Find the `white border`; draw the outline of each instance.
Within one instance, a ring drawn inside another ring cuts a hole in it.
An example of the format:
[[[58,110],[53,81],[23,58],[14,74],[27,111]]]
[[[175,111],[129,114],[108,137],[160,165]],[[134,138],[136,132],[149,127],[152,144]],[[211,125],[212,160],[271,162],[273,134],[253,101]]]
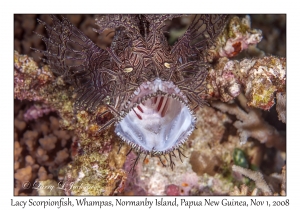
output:
[[[1,144],[0,161],[1,170],[0,187],[0,204],[3,209],[11,208],[11,199],[18,200],[30,199],[26,197],[13,197],[13,108],[13,75],[12,71],[13,65],[13,14],[18,13],[30,13],[35,14],[55,12],[56,13],[234,13],[287,13],[287,64],[288,68],[287,79],[288,104],[287,113],[287,180],[287,197],[255,197],[258,199],[271,201],[289,199],[291,204],[288,208],[300,206],[300,200],[298,194],[300,188],[298,175],[299,177],[300,172],[298,164],[299,152],[299,124],[299,93],[298,89],[300,69],[296,62],[299,61],[299,56],[297,51],[299,46],[299,21],[298,10],[299,6],[289,1],[267,0],[257,0],[243,1],[239,0],[229,1],[221,0],[199,1],[171,1],[153,0],[145,1],[137,0],[91,1],[87,0],[81,1],[73,1],[51,0],[47,1],[27,0],[16,0],[12,1],[1,1],[0,5],[1,11],[0,27],[1,27],[0,45],[1,75],[0,89],[1,93],[1,136],[0,140]],[[116,198],[112,197],[95,197],[95,199],[108,199],[114,202]],[[251,199],[243,197],[226,198],[229,199],[240,200]],[[50,197],[32,197],[36,200],[46,200]],[[222,197],[208,197],[215,200],[222,200]],[[126,200],[133,200],[129,197],[125,197]],[[196,197],[190,198],[185,197],[196,201]],[[134,208],[138,209],[137,207],[128,207],[124,209]],[[216,209],[219,207],[212,207],[209,209]],[[254,207],[249,207],[246,209],[254,209]],[[78,206],[72,209],[80,209]],[[143,196],[138,198],[143,200]],[[58,200],[59,196],[54,198]],[[57,207],[53,207],[52,209],[57,209]],[[198,198],[203,200],[203,197]]]

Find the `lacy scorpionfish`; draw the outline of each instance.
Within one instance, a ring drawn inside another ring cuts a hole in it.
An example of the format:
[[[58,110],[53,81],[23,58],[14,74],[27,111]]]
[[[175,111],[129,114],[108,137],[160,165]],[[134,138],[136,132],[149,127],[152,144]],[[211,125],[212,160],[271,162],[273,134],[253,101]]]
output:
[[[205,103],[203,99],[205,87],[205,80],[209,66],[205,61],[206,50],[212,46],[215,39],[223,29],[226,21],[226,15],[195,15],[186,31],[174,45],[170,46],[164,34],[165,22],[182,15],[150,15],[103,15],[95,20],[100,29],[93,29],[100,34],[107,30],[114,30],[115,35],[110,46],[105,49],[100,48],[65,18],[60,19],[55,16],[51,16],[53,22],[52,26],[40,21],[38,21],[46,27],[49,38],[42,37],[47,47],[46,51],[38,51],[47,57],[47,61],[55,75],[63,76],[66,82],[74,86],[77,96],[74,106],[76,110],[85,110],[93,113],[100,105],[105,105],[114,117],[101,125],[99,132],[115,123],[115,132],[123,141],[127,143],[138,153],[138,157],[142,153],[153,156],[169,155],[172,169],[174,164],[172,157],[176,157],[174,151],[177,150],[180,158],[183,154],[179,147],[184,143],[195,128],[196,118],[193,113],[195,109]]]

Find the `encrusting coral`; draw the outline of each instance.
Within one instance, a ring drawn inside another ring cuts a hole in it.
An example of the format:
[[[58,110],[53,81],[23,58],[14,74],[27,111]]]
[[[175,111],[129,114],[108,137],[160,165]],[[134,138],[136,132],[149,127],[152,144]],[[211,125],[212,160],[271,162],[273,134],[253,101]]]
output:
[[[244,18],[240,18],[236,16],[232,17],[229,22],[227,26],[223,32],[216,41],[216,47],[209,50],[209,55],[208,60],[215,60],[220,57],[226,57],[230,58],[235,56],[244,50],[249,48],[250,46],[254,46],[259,43],[262,39],[262,30],[252,29],[251,24],[250,16],[248,15]]]
[[[286,85],[286,58],[268,57],[253,59],[244,59],[240,61],[232,60],[228,60],[228,58],[224,58],[220,59],[213,69],[210,69],[207,79],[207,84],[209,97],[212,98],[219,99],[224,102],[228,102],[236,97],[244,91],[244,93],[247,99],[247,105],[265,110],[269,110],[275,103],[274,99],[276,93],[285,93]]]
[[[214,47],[209,49],[205,59],[210,65],[206,79],[205,98],[211,107],[205,105],[195,110],[197,119],[196,128],[183,147],[183,156],[176,151],[172,162],[163,156],[159,157],[148,157],[139,159],[133,173],[128,173],[132,168],[133,160],[138,156],[133,152],[127,155],[130,148],[126,143],[119,150],[119,140],[112,127],[99,133],[100,125],[108,121],[114,116],[106,113],[108,107],[100,106],[92,113],[85,110],[74,112],[74,87],[65,83],[62,76],[55,76],[47,64],[41,67],[29,56],[14,52],[14,95],[15,99],[14,144],[15,195],[167,195],[269,195],[274,194],[285,195],[285,165],[280,175],[278,170],[284,165],[286,145],[286,137],[273,125],[263,117],[264,110],[272,110],[275,101],[279,120],[286,123],[286,58],[267,55],[256,46],[262,39],[262,31],[251,28],[250,17],[241,18],[234,16],[228,22],[223,33],[216,39]],[[17,17],[18,26],[25,24],[27,29],[15,31],[20,37],[23,32],[29,40],[28,30],[32,31],[35,23],[26,18],[21,22]],[[25,189],[23,184],[28,181],[37,182],[42,186],[57,186],[56,190],[38,189]],[[25,40],[16,40],[16,48],[21,49],[29,45],[38,48],[42,42],[30,40],[27,44]],[[261,56],[234,60],[248,48]],[[276,165],[276,161],[282,162],[268,170],[258,170],[268,161]],[[79,24],[79,18],[72,17],[71,22]],[[280,190],[273,187],[272,182],[280,184]],[[187,23],[190,19],[183,17],[177,19]],[[278,160],[267,159],[275,153]],[[241,174],[253,180],[246,181]],[[40,34],[41,29],[37,28]]]
[[[67,88],[60,78],[54,78],[52,73],[45,67],[39,69],[34,61],[27,56],[23,56],[15,52],[15,80],[14,84],[15,90],[15,97],[22,100],[27,99],[27,100],[38,101],[54,108],[60,114],[61,120],[60,125],[66,130],[74,130],[81,141],[74,144],[75,149],[74,160],[75,167],[68,167],[66,174],[65,182],[70,182],[69,176],[74,175],[72,186],[76,191],[70,193],[77,194],[90,194],[94,195],[104,193],[104,188],[109,187],[105,185],[107,174],[99,178],[102,182],[97,179],[98,175],[110,170],[107,160],[109,154],[105,155],[112,149],[115,136],[109,130],[100,134],[98,132],[99,127],[96,123],[97,114],[93,115],[83,111],[74,116],[72,104],[72,87]],[[54,136],[48,136],[39,140],[41,147],[37,147],[37,156],[39,161],[46,161],[50,158],[45,151],[53,149],[57,138]],[[25,142],[29,151],[34,151],[38,133],[35,131],[26,131],[25,136]],[[76,177],[79,172],[88,173],[83,179],[78,180]],[[115,169],[111,169],[112,171],[120,169],[123,166],[116,164]],[[67,157],[65,153],[58,153],[60,157]],[[82,183],[87,186],[84,189],[79,187]],[[93,182],[95,182],[91,188],[87,187]],[[62,131],[55,131],[57,136]],[[119,158],[124,159],[123,162],[126,160],[120,154]],[[100,108],[99,113],[106,111]],[[97,169],[91,169],[97,164]],[[59,158],[55,162],[60,163]],[[110,185],[116,185],[113,181]],[[83,191],[87,189],[90,190],[89,192]],[[39,81],[39,77],[44,78]],[[30,135],[34,138],[26,137]],[[84,172],[82,168],[86,169]],[[50,146],[48,142],[51,142]],[[109,162],[115,162],[113,160]]]

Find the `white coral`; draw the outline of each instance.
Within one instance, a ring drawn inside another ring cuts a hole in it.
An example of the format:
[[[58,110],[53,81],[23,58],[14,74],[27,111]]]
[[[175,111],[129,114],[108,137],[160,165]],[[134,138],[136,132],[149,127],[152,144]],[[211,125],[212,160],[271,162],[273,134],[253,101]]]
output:
[[[227,40],[225,45],[219,49],[219,55],[222,57],[230,57],[235,56],[235,55],[243,50],[247,49],[250,45],[255,45],[261,41],[262,39],[262,31],[260,30],[255,29],[251,29],[251,23],[250,18],[251,17],[247,16],[246,17],[241,20],[240,20],[236,17],[235,17],[231,20],[229,25],[231,26],[230,29],[234,36],[228,39]],[[242,28],[247,28],[247,30],[243,32]]]
[[[270,125],[262,118],[260,110],[254,109],[250,109],[246,104],[246,99],[241,93],[238,98],[241,105],[246,111],[245,111],[236,104],[226,104],[221,102],[215,101],[217,102],[212,102],[212,106],[222,111],[236,116],[238,120],[232,124],[237,128],[240,138],[241,143],[245,143],[250,136],[256,139],[270,147],[274,146],[275,147],[281,150],[285,150],[286,142],[285,137],[280,134],[274,127]]]
[[[276,108],[278,115],[279,120],[285,123],[286,123],[286,93],[285,93],[280,92],[276,93],[276,100],[277,98]]]
[[[232,168],[233,171],[238,172],[251,179],[255,181],[256,187],[262,190],[264,194],[265,194],[269,195],[273,193],[272,192],[270,188],[264,179],[263,174],[257,171],[253,171],[249,169],[243,168],[239,166],[235,165],[233,165]]]

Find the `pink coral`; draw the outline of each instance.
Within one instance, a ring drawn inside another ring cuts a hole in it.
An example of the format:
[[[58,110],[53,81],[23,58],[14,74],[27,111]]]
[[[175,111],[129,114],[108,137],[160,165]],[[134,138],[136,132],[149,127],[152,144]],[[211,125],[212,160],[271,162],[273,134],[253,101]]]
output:
[[[225,46],[219,50],[219,55],[222,57],[232,57],[236,55],[243,50],[248,48],[250,44],[258,44],[262,37],[261,32],[257,34],[248,34],[245,36],[241,35],[243,34],[238,34],[237,37],[229,39],[227,41]]]
[[[166,187],[166,195],[171,196],[176,196],[180,195],[180,191],[178,186],[174,184],[172,184],[167,186]]]
[[[19,53],[15,51],[14,56],[14,96],[20,100],[24,100],[24,99],[28,100],[39,101],[48,101],[49,98],[46,98],[41,95],[41,92],[43,92],[49,83],[53,82],[54,78],[53,74],[47,66],[41,67],[43,68],[38,68],[37,64],[31,58],[26,55],[19,55]]]
[[[195,172],[190,172],[192,173],[186,173],[182,175],[181,185],[180,187],[180,191],[181,195],[190,195],[190,192],[192,188],[198,188],[199,186],[198,182],[199,178]]]
[[[261,30],[251,29],[251,25],[250,18],[247,14],[247,16],[241,20],[237,17],[232,18],[229,24],[229,37],[230,37],[226,42],[224,46],[220,48],[218,53],[222,57],[232,57],[236,55],[242,51],[243,50],[247,49],[250,45],[254,45],[260,42],[262,38],[262,34]]]
[[[211,69],[206,79],[207,83],[207,93],[209,98],[220,99],[224,102],[228,102],[238,96],[244,89],[247,100],[247,105],[261,109],[268,110],[275,104],[274,99],[274,94],[277,92],[285,92],[286,82],[286,58],[279,58],[272,56],[267,57],[250,59],[244,59],[240,61],[234,60],[230,60],[226,58],[219,59],[218,63]]]
[[[29,108],[24,115],[25,122],[26,121],[28,121],[33,120],[48,114],[51,112],[55,111],[55,109],[50,107],[44,104],[42,105],[40,105],[35,104]]]

